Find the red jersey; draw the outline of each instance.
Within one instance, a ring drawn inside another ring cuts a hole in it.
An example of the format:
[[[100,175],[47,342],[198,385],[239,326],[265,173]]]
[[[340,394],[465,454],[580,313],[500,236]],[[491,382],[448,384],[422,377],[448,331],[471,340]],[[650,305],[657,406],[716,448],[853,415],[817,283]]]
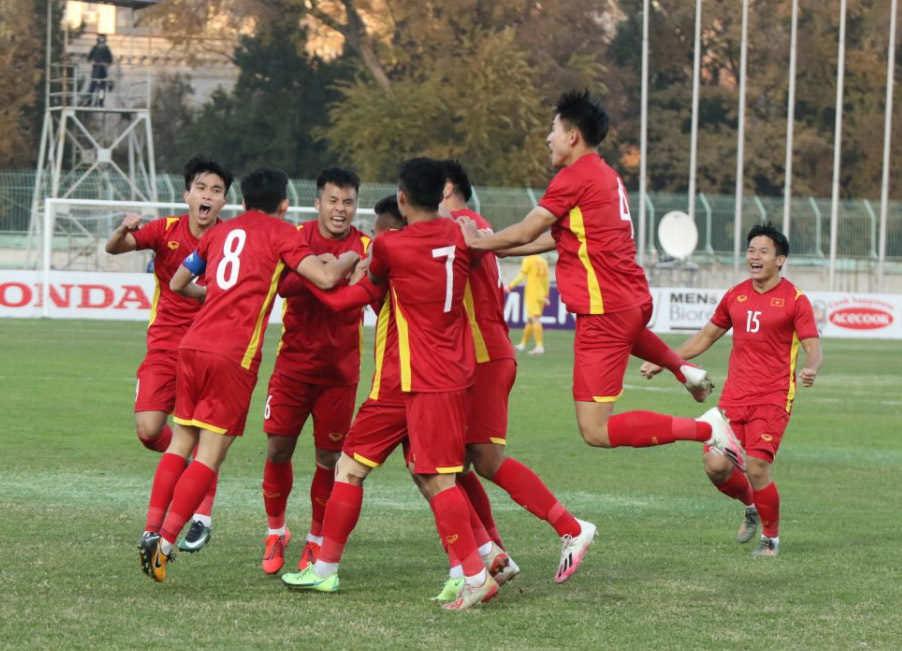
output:
[[[465,290],[464,301],[468,316],[473,338],[477,364],[499,359],[515,359],[516,357],[509,335],[509,330],[504,315],[504,295],[498,258],[493,253],[485,253],[471,269],[468,282]],[[481,215],[468,209],[452,212],[453,217],[462,215],[471,218],[479,229],[491,229],[491,225]]]
[[[312,254],[293,225],[257,211],[249,211],[211,229],[203,236],[191,258],[198,258],[205,263],[204,276],[207,288],[206,298],[194,322],[182,340],[180,348],[204,351],[222,356],[254,372],[259,368],[264,333],[280,276],[286,265],[295,269],[302,260]],[[185,265],[194,270],[196,262],[186,259]]]
[[[155,287],[147,335],[147,350],[177,351],[181,340],[201,306],[200,302],[173,292],[169,287],[170,280],[187,255],[196,249],[198,241],[190,231],[188,214],[155,219],[132,233],[139,250],[153,250],[155,254],[153,268]]]
[[[636,261],[636,247],[633,236],[628,197],[620,177],[595,153],[583,155],[571,165],[560,170],[552,180],[539,204],[557,218],[551,230],[559,255],[556,267],[556,279],[561,296],[569,311],[576,314],[606,314],[633,308],[652,300],[644,271]]]
[[[370,271],[375,276],[389,279],[398,339],[401,388],[407,392],[445,392],[465,389],[472,384],[475,362],[472,339],[463,300],[470,267],[471,256],[458,226],[453,220],[438,218],[412,224],[399,231],[387,231],[374,241]]]
[[[309,284],[299,275],[288,269],[279,282],[278,293],[286,299],[282,317],[282,336],[277,350],[276,371],[299,382],[327,386],[339,386],[358,383],[363,335],[362,331],[363,309],[335,312],[310,293]],[[348,251],[354,251],[363,259],[366,255],[371,239],[353,227],[345,238],[338,240],[327,239],[320,234],[317,221],[313,220],[297,226],[301,238],[315,255],[330,253],[337,257]]]
[[[309,288],[317,298],[335,310],[344,310],[357,308],[369,304],[377,314],[374,347],[374,369],[371,391],[367,398],[386,404],[405,404],[405,398],[400,386],[400,366],[398,350],[398,339],[391,302],[388,298],[388,284],[374,285],[365,277],[360,283],[327,292],[314,287]]]
[[[782,279],[775,287],[764,293],[757,293],[750,278],[729,290],[720,301],[711,320],[714,325],[726,329],[733,328],[733,341],[728,374],[719,403],[722,408],[768,404],[778,405],[790,412],[796,389],[796,363],[800,340],[819,337],[811,305],[807,297],[788,280]]]

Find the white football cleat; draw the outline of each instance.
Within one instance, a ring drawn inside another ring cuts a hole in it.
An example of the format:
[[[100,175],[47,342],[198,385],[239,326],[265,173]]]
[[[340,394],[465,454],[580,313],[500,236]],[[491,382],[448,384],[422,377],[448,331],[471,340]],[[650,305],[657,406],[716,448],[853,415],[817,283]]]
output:
[[[528,353],[530,355],[540,355],[545,353],[545,350],[543,346],[537,346]]]
[[[514,579],[519,574],[520,569],[507,552],[495,543],[493,541],[491,549],[482,559],[488,571],[495,579],[500,586]]]
[[[714,385],[709,376],[706,370],[689,364],[685,364],[680,367],[680,371],[685,378],[684,385],[697,402],[704,402],[714,389]]]
[[[597,527],[591,523],[576,519],[582,529],[577,536],[564,535],[561,540],[562,544],[560,561],[555,576],[555,581],[561,583],[569,579],[579,567],[588,549],[594,541],[597,534]]]
[[[712,436],[705,443],[728,458],[740,471],[745,472],[747,468],[745,452],[719,408],[713,407],[694,420],[707,423],[712,427]]]
[[[519,344],[515,345],[515,351],[521,352],[525,351],[526,347],[524,344]]]

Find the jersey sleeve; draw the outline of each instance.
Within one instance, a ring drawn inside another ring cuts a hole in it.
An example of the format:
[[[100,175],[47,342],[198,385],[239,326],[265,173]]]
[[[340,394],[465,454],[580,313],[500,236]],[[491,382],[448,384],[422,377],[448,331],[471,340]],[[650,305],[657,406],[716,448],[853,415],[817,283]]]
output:
[[[279,281],[278,288],[278,295],[284,298],[292,296],[297,296],[304,293],[309,288],[309,284],[299,275],[293,271],[285,271]]]
[[[307,257],[314,255],[312,251],[297,229],[286,222],[279,222],[285,226],[273,231],[273,235],[276,240],[276,248],[281,259],[292,269],[297,269],[301,262]]]
[[[361,308],[373,302],[381,300],[387,292],[387,284],[379,287],[371,283],[367,277],[356,284],[344,286],[333,290],[326,291],[312,285],[309,286],[311,293],[324,304],[334,311],[348,311]]]
[[[539,204],[554,215],[557,220],[562,220],[577,203],[578,184],[572,181],[568,168],[564,168],[553,178]]]
[[[157,249],[160,241],[160,237],[163,232],[163,228],[165,227],[166,219],[162,218],[153,220],[146,224],[136,231],[131,233],[135,240],[137,250]]]
[[[793,317],[793,321],[794,329],[800,341],[801,340],[819,337],[811,303],[806,295],[802,294],[797,299],[795,303],[795,311]]]
[[[730,317],[728,308],[729,300],[732,294],[732,290],[726,292],[718,304],[710,320],[711,323],[717,327],[729,330],[733,325]]]
[[[372,245],[372,258],[369,265],[369,271],[372,276],[378,278],[384,278],[388,277],[389,267],[387,260],[386,237],[387,233],[382,236],[375,239]]]

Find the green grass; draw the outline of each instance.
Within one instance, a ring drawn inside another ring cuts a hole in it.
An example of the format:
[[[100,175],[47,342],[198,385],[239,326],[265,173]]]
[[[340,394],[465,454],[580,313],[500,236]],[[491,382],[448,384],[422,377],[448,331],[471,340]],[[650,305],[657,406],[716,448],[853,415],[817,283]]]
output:
[[[522,357],[511,407],[510,454],[531,465],[577,516],[599,523],[600,536],[578,574],[564,586],[553,582],[559,547],[553,531],[489,486],[502,536],[522,569],[521,577],[488,606],[464,614],[443,613],[428,598],[439,590],[446,569],[429,511],[396,458],[368,479],[364,510],[341,567],[342,592],[333,595],[291,593],[259,569],[266,523],[259,490],[266,443],[261,433],[262,403],[277,331],[272,329],[246,435],[234,445],[222,472],[211,545],[197,555],[181,554],[163,585],[154,584],[140,573],[136,549],[157,456],[139,445],[132,426],[133,374],[144,352],[141,324],[0,319],[2,414],[0,428],[0,647],[110,647],[479,648],[897,648],[902,646],[900,505],[902,348],[897,342],[825,341],[826,363],[814,389],[801,390],[775,471],[783,502],[780,559],[755,561],[734,540],[742,509],[713,490],[702,472],[699,445],[678,444],[647,450],[595,450],[580,442],[570,394],[571,334],[548,332],[545,357]],[[619,410],[640,408],[690,416],[702,411],[671,378],[643,381],[632,364]],[[300,540],[306,528],[312,449],[309,437],[297,450],[289,522]],[[722,384],[729,344],[723,342],[702,360]],[[295,561],[301,545],[289,547],[289,565]]]

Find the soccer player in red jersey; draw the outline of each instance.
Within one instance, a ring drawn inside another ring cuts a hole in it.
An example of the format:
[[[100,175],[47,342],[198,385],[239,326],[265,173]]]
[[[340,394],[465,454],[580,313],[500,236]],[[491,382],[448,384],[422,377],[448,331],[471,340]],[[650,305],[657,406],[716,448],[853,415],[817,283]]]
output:
[[[287,210],[287,177],[282,171],[260,168],[242,179],[241,187],[247,212],[208,231],[169,282],[172,290],[205,302],[180,345],[172,442],[158,464],[151,494],[145,530],[138,547],[143,571],[157,581],[164,581],[175,538],[204,496],[235,437],[242,435],[261,357],[264,332],[282,270],[288,265],[322,288],[332,287],[351,271],[358,258],[352,251],[329,263],[322,262],[301,239],[295,227],[282,220]],[[204,274],[205,286],[193,284],[192,277]],[[195,459],[186,467],[187,459],[196,445]]]
[[[286,507],[293,483],[292,457],[301,431],[311,413],[314,427],[315,467],[310,489],[311,525],[298,565],[300,571],[316,560],[322,541],[322,520],[334,481],[335,467],[354,414],[361,355],[363,308],[337,313],[315,297],[301,277],[289,270],[279,283],[279,294],[287,298],[282,318],[283,332],[267,394],[263,427],[268,439],[267,459],[264,467],[262,490],[268,525],[263,562],[265,572],[274,573],[281,569],[281,556],[291,537],[286,524]],[[351,171],[333,167],[322,170],[316,181],[318,218],[301,224],[298,228],[302,239],[315,255],[330,254],[336,257],[350,250],[364,258],[371,239],[352,225],[358,202],[359,178]]]
[[[797,355],[800,344],[805,352],[805,365],[798,375],[803,387],[813,386],[823,359],[814,315],[808,297],[779,274],[789,252],[788,238],[770,224],[754,226],[747,235],[748,248],[746,258],[751,278],[729,290],[721,300],[709,322],[675,351],[687,359],[699,356],[732,328],[733,338],[728,374],[718,405],[724,412],[748,455],[748,473],[744,475],[722,456],[706,448],[704,456],[705,471],[718,491],[745,504],[745,515],[737,537],[738,543],[746,543],[754,539],[760,521],[763,527],[760,543],[752,552],[753,557],[776,557],[779,552],[779,533],[780,497],[771,475],[771,469],[788,423],[796,390]],[[639,371],[649,379],[662,370],[660,366],[646,362]]]
[[[585,443],[599,447],[648,447],[686,440],[708,444],[721,450],[742,467],[745,463],[742,449],[720,412],[714,408],[696,420],[640,410],[614,415],[614,406],[623,389],[623,378],[630,354],[666,367],[700,400],[704,400],[712,386],[706,372],[688,364],[645,326],[652,313],[652,300],[643,269],[637,263],[628,198],[621,179],[598,154],[597,149],[608,132],[608,116],[587,92],[566,92],[558,102],[548,140],[552,164],[559,169],[539,203],[522,221],[497,233],[481,237],[472,221],[461,224],[472,249],[510,252],[520,254],[539,253],[556,247],[559,255],[556,270],[558,287],[569,311],[576,314],[573,389],[578,426]]]
[[[173,436],[167,420],[175,405],[177,360],[179,344],[200,308],[200,303],[175,293],[169,287],[169,281],[188,253],[195,250],[202,235],[219,221],[218,216],[233,180],[233,174],[214,161],[196,155],[184,167],[185,190],[183,197],[189,208],[189,214],[158,219],[142,226],[139,214],[128,214],[106,243],[106,251],[113,255],[136,250],[152,250],[154,254],[153,268],[156,285],[147,335],[147,353],[137,372],[135,419],[138,438],[147,449],[165,452]],[[214,480],[206,497],[194,515],[188,532],[179,544],[181,550],[192,552],[200,550],[210,538],[212,525],[211,512],[217,484]]]
[[[471,270],[465,293],[465,303],[474,340],[476,356],[475,381],[470,391],[467,431],[467,456],[478,474],[502,488],[519,504],[538,517],[548,522],[562,539],[563,551],[555,577],[556,582],[564,582],[577,570],[587,546],[581,541],[593,542],[596,531],[595,525],[574,518],[530,468],[505,454],[507,433],[509,396],[516,376],[515,354],[503,312],[504,292],[497,258],[492,253],[483,256]],[[454,218],[465,216],[473,220],[480,229],[491,229],[490,224],[480,215],[466,206],[472,194],[471,182],[461,164],[455,161],[443,161],[447,180],[442,204]],[[498,545],[503,548],[492,514],[489,499],[475,474],[468,470],[459,480],[485,527]],[[519,571],[515,563],[507,557],[511,564],[501,570],[501,581],[511,580]],[[571,548],[573,540],[578,540],[582,553],[574,557]]]

